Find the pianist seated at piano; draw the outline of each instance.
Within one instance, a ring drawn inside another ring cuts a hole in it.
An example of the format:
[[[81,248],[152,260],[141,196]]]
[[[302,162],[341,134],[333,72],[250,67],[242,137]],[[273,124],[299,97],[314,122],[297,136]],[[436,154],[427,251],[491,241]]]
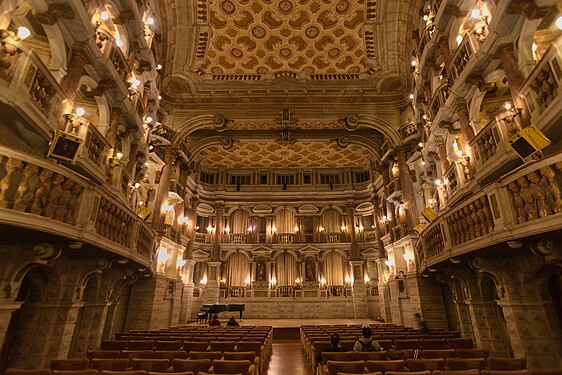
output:
[[[221,324],[218,318],[218,315],[216,314],[215,313],[209,321],[208,325],[211,326],[221,326]]]

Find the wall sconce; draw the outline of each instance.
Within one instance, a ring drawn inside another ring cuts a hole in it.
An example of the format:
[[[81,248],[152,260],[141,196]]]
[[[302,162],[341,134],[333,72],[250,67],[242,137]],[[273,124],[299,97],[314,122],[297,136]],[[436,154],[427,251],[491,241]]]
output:
[[[206,277],[203,277],[200,281],[201,285],[205,285],[204,286],[206,285],[208,281]]]
[[[66,131],[70,132],[72,134],[77,134],[81,126],[87,123],[87,120],[83,117],[86,113],[85,109],[81,108],[82,107],[78,107],[74,109],[74,113],[70,111],[64,114]],[[65,105],[71,106],[72,104],[66,101]]]
[[[394,260],[393,260],[390,259],[386,261],[386,265],[389,267],[394,267],[395,265]]]
[[[399,169],[397,164],[395,162],[392,167],[391,171],[393,175],[393,177],[397,177],[398,173],[399,173]]]
[[[319,279],[321,287],[325,287],[327,282],[325,278],[321,278],[320,281]]]
[[[181,272],[181,268],[182,269],[186,262],[187,261],[183,259],[179,259],[179,257],[176,262],[176,265],[178,272]]]
[[[413,254],[411,253],[404,253],[404,258],[407,262],[411,262],[413,259]]]
[[[253,227],[252,226],[248,226],[247,231],[251,233],[253,232]]]
[[[173,205],[171,205],[168,203],[166,204],[164,204],[163,207],[162,207],[165,212],[169,212],[173,210]]]
[[[207,227],[207,231],[209,234],[213,232],[214,231],[214,227],[210,225]]]
[[[298,232],[299,231],[299,227],[297,226],[296,226],[293,228],[294,232]]]
[[[364,229],[365,228],[361,225],[360,225],[356,227],[358,231],[358,232],[362,232]]]
[[[230,230],[230,229],[227,225],[224,229],[224,233],[229,234]]]
[[[342,232],[345,232],[347,228],[345,225],[342,225],[340,229],[341,229]]]
[[[248,276],[245,280],[246,285],[250,285],[251,283],[251,278],[249,277]]]
[[[166,264],[170,256],[167,251],[163,250],[165,249],[160,248],[159,250],[157,266],[158,272],[165,272]]]
[[[180,216],[178,219],[178,223],[179,223],[183,225],[190,225],[191,223],[188,217],[184,216]]]
[[[127,81],[129,96],[128,94],[129,99],[131,99],[136,95],[139,93],[139,87],[141,82],[133,75],[132,75],[128,82]],[[116,39],[117,41],[117,36]]]
[[[276,226],[272,226],[271,228],[271,232],[273,233],[277,231],[277,230]]]
[[[370,281],[370,279],[368,275],[365,275],[364,277],[364,281],[365,283],[369,283]]]
[[[321,226],[318,228],[319,232],[323,232],[324,231],[324,227]]]
[[[456,39],[457,45],[460,45],[462,43],[463,39],[464,39],[462,35],[457,35]]]

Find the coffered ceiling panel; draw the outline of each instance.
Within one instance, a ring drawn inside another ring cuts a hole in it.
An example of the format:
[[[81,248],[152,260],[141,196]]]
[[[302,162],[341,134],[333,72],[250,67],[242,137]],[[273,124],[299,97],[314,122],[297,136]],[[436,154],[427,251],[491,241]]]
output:
[[[219,145],[207,147],[195,158],[204,166],[210,168],[246,169],[251,168],[324,168],[367,167],[372,156],[365,148],[357,145],[349,145],[342,149],[334,142],[299,142],[281,145],[274,142],[235,142],[230,149],[226,149]]]
[[[201,67],[201,73],[207,78],[217,79],[226,74],[237,75],[241,78],[252,79],[251,75],[256,74],[273,77],[285,76],[299,78],[317,78],[324,74],[357,75],[365,73],[367,69],[365,63],[365,51],[363,43],[364,0],[237,0],[215,0],[209,2],[211,36],[207,52],[207,63]]]

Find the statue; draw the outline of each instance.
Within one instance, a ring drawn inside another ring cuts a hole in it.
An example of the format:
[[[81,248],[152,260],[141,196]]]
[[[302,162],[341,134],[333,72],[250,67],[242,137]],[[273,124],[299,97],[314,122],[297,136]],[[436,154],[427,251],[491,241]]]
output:
[[[266,281],[265,265],[265,261],[263,258],[259,258],[257,262],[256,282],[257,281]]]
[[[315,270],[315,263],[313,258],[309,256],[306,260],[305,267],[305,281],[313,281],[316,279]]]

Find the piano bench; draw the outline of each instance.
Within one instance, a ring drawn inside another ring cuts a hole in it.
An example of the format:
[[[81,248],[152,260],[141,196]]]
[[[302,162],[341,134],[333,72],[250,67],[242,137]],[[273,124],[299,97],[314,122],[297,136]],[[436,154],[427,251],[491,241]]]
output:
[[[197,313],[197,323],[205,323],[206,321],[206,313],[202,312],[198,312],[200,313]]]

